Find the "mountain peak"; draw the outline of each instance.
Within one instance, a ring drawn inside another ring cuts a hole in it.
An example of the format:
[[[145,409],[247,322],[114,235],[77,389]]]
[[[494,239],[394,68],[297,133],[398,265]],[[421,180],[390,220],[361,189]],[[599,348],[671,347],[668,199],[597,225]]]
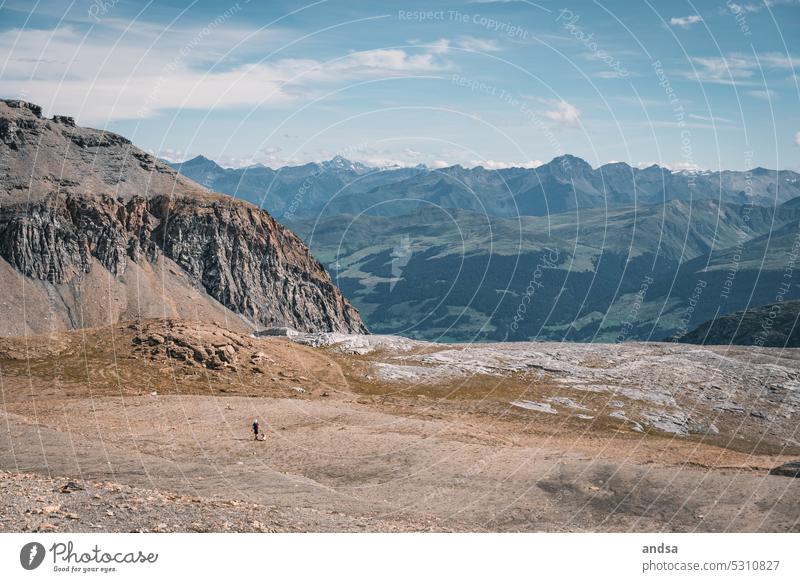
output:
[[[585,174],[593,172],[592,166],[582,158],[569,154],[565,154],[554,158],[546,165],[558,174]]]
[[[335,169],[351,171],[360,174],[370,171],[372,168],[360,162],[353,162],[340,155],[336,155],[331,160],[323,161],[320,165],[327,169]]]
[[[220,169],[224,169],[213,160],[210,159],[202,155],[197,155],[197,156],[179,163],[178,165],[185,166],[206,166]]]
[[[564,167],[571,167],[574,169],[580,169],[590,171],[594,168],[589,163],[580,157],[569,154],[563,154],[552,159],[548,165],[558,165]]]
[[[623,169],[623,170],[633,168],[625,162],[619,161],[615,161],[613,162],[609,162],[600,166],[599,170],[610,169]]]

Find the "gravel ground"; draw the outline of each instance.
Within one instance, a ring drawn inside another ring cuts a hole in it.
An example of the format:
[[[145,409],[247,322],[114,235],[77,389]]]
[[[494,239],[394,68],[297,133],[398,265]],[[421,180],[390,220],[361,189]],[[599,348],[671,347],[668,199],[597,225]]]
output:
[[[220,331],[209,324],[165,325],[144,323],[27,339],[0,341],[2,404],[0,409],[1,531],[800,531],[800,479],[770,470],[800,457],[796,444],[797,366],[793,352],[666,345],[596,346],[541,344],[486,345],[469,348],[405,342],[394,352],[392,339],[351,340],[343,351],[332,341],[311,347],[276,338],[253,338]],[[255,417],[266,430],[267,441],[255,442],[249,431]]]
[[[236,500],[183,495],[134,487],[108,482],[75,481],[63,478],[50,478],[32,474],[0,471],[0,531],[11,532],[248,532],[301,532],[319,529],[329,531],[421,531],[436,529],[424,524],[410,524],[363,518],[358,519],[331,512],[322,512],[307,508],[278,509]]]

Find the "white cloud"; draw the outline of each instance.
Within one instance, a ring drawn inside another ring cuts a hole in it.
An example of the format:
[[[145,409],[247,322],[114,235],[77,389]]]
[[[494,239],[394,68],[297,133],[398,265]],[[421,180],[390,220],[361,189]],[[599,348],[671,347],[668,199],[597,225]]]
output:
[[[215,160],[217,164],[224,168],[233,168],[238,169],[252,166],[258,163],[253,157],[242,157],[236,156],[222,155],[217,159]]]
[[[493,40],[479,38],[468,36],[463,36],[458,39],[457,43],[460,48],[477,52],[497,52],[502,50],[497,42]]]
[[[148,153],[157,157],[169,161],[167,162],[176,163],[182,162],[188,159],[185,152],[181,150],[177,150],[170,148],[163,148],[160,152],[156,152],[152,150],[148,150]]]
[[[799,131],[794,134],[794,142],[795,144],[800,146],[800,131]]]
[[[690,28],[693,25],[698,23],[702,21],[702,17],[698,15],[690,15],[683,17],[672,17],[670,20],[670,25],[676,27],[680,27],[686,29]]]
[[[523,168],[537,168],[545,163],[540,160],[532,160],[525,162],[507,162],[491,160],[473,160],[469,162],[468,166],[475,167],[481,166],[489,170],[493,170],[522,167]]]
[[[359,155],[355,156],[351,156],[351,161],[358,162],[370,167],[377,168],[410,167],[416,165],[409,162],[401,157],[397,157],[389,155]]]
[[[382,76],[400,73],[416,73],[441,71],[450,65],[439,60],[430,52],[412,55],[401,49],[376,49],[360,52],[355,52],[342,59],[324,63],[318,62],[314,65],[319,69],[316,77],[331,80],[346,75],[350,77],[367,75],[372,76]]]
[[[618,79],[630,77],[630,73],[623,73],[615,71],[600,71],[592,74],[592,77],[603,79]]]
[[[287,156],[284,152],[283,148],[276,146],[266,146],[259,149],[249,163],[239,165],[252,165],[252,163],[260,163],[270,167],[278,167],[286,165],[296,165],[295,162],[299,162],[299,158],[291,155]]]
[[[770,52],[755,56],[743,53],[731,53],[723,57],[693,57],[692,62],[698,66],[698,70],[685,72],[684,77],[708,83],[752,85],[756,84],[756,79],[761,76],[762,69],[772,69],[794,71],[794,65],[798,59],[782,53]]]
[[[765,90],[755,90],[747,91],[747,94],[758,99],[766,100],[768,101],[777,99],[778,95],[771,89]]]
[[[702,169],[698,164],[691,162],[683,161],[670,164],[663,164],[668,168],[672,170],[679,171],[683,170],[690,171],[696,171]]]
[[[794,68],[798,62],[798,59],[789,55],[775,52],[771,52],[758,55],[758,63],[763,67],[770,68],[794,70]]]
[[[319,162],[330,159],[336,155],[341,155],[354,162],[359,162],[367,166],[387,168],[394,167],[413,167],[427,161],[428,155],[409,147],[404,147],[394,150],[386,149],[370,146],[366,144],[361,144],[356,148],[346,152],[323,149],[317,150],[311,158],[314,161]],[[457,162],[452,161],[444,165],[450,166]],[[438,152],[438,157],[449,157]]]
[[[784,5],[789,6],[795,6],[800,5],[800,0],[762,0],[761,2],[757,2],[745,4],[738,4],[734,3],[726,4],[733,14],[737,14],[740,12],[758,12],[763,9],[769,7],[771,8]]]
[[[735,15],[744,12],[756,12],[760,10],[764,5],[759,6],[754,4],[741,4],[731,2],[725,3],[730,12]]]
[[[748,80],[754,76],[756,67],[753,58],[733,55],[731,55],[726,58],[720,57],[697,57],[692,59],[694,63],[700,67],[700,69],[689,73],[688,76],[695,76],[699,80],[706,82],[728,84],[732,84],[738,81],[744,81]]]
[[[730,119],[726,118],[717,116],[705,116],[694,114],[689,114],[688,117],[695,120],[707,122],[728,123],[735,123]]]
[[[543,113],[544,116],[563,125],[575,125],[580,121],[581,112],[578,108],[564,100],[551,102],[556,108]]]
[[[681,161],[672,163],[660,161],[661,162],[649,161],[641,161],[636,163],[635,166],[640,169],[644,169],[655,165],[656,166],[675,172],[686,171],[693,172],[706,170],[707,169],[695,163],[685,161]]]
[[[160,110],[185,108],[196,109],[267,106],[278,106],[320,94],[326,85],[363,79],[431,73],[451,67],[436,50],[422,49],[417,50],[381,49],[351,53],[327,62],[289,58],[247,63],[226,54],[225,42],[235,45],[229,34],[220,28],[198,43],[196,31],[161,36],[147,29],[112,41],[103,35],[87,36],[66,26],[52,30],[13,29],[0,32],[0,54],[8,55],[2,90],[7,96],[22,96],[43,106],[47,112],[75,116],[81,124],[102,124],[111,120],[151,116]]]
[[[431,43],[412,42],[411,44],[419,44],[429,49],[431,53],[436,54],[443,54],[447,53],[450,49],[451,45],[451,41],[443,38],[438,40]]]

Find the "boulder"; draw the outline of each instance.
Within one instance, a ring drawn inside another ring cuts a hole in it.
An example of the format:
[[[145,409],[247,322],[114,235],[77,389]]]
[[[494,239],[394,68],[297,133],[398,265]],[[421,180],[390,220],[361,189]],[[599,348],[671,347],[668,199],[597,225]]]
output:
[[[272,327],[254,332],[255,337],[295,337],[299,335],[298,331],[290,327]]]
[[[795,460],[774,468],[769,471],[769,474],[774,475],[790,477],[796,478],[800,478],[800,460]]]

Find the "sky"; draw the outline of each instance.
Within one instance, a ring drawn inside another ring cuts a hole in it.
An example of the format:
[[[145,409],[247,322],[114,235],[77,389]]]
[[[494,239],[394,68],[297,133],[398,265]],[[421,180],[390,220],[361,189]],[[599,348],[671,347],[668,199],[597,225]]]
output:
[[[657,164],[675,169],[800,169],[800,83],[796,66],[800,52],[800,0],[636,1],[494,1],[448,2],[319,0],[315,2],[177,0],[142,2],[118,0],[20,2],[0,0],[0,96],[38,102],[48,115],[69,115],[86,125],[120,133],[147,151],[176,162],[202,154],[227,167],[295,165],[340,156],[375,166],[408,165],[487,167],[536,166],[562,154],[576,154],[595,166],[618,161],[641,167]]]

